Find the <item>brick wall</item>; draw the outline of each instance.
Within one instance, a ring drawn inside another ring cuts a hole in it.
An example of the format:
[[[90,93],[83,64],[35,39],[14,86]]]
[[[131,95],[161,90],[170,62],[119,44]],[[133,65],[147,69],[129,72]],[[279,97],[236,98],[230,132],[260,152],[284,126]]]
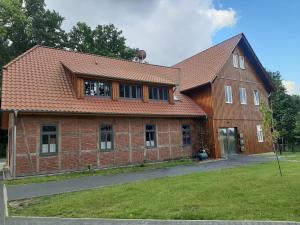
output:
[[[199,137],[200,121],[195,119],[170,119],[138,118],[106,117],[83,117],[66,116],[64,117],[30,116],[20,115],[17,121],[17,141],[16,176],[34,174],[53,173],[57,172],[87,169],[87,165],[91,165],[95,168],[99,168],[119,166],[131,164],[138,164],[147,161],[160,161],[192,156],[199,148]],[[40,156],[40,125],[48,123],[53,124],[57,124],[58,130],[58,154],[54,156]],[[101,123],[109,123],[113,125],[114,137],[114,150],[107,152],[99,151],[99,128]],[[157,146],[148,150],[145,146],[145,124],[156,124],[156,130]],[[192,124],[192,146],[182,146],[181,124]]]

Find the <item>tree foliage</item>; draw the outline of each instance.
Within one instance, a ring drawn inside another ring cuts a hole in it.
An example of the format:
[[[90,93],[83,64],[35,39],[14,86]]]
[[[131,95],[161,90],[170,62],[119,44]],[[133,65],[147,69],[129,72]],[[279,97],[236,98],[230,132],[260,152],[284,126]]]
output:
[[[278,72],[268,72],[271,78],[276,90],[271,94],[271,102],[273,113],[274,120],[275,122],[274,127],[279,133],[279,135],[283,142],[290,143],[294,142],[294,130],[296,126],[296,117],[298,110],[300,106],[295,105],[295,101],[293,97],[287,94],[284,86],[282,83],[281,74]]]
[[[137,49],[134,49],[127,47],[125,42],[126,40],[122,35],[122,31],[118,30],[113,24],[105,25],[98,25],[95,29],[91,29],[86,23],[79,22],[77,25],[72,28],[68,35],[68,47],[75,50],[82,52],[86,52],[95,54],[100,55],[126,59],[133,59],[136,54]]]
[[[133,59],[136,53],[136,49],[129,48],[125,43],[126,39],[122,35],[122,31],[117,29],[114,25],[98,25],[95,29],[91,29],[86,23],[78,22],[69,33],[65,32],[61,27],[64,19],[59,13],[53,10],[46,9],[45,0],[0,0],[0,68],[4,65],[33,46],[39,44],[52,47],[63,48],[68,48],[74,50],[108,56],[126,59]]]

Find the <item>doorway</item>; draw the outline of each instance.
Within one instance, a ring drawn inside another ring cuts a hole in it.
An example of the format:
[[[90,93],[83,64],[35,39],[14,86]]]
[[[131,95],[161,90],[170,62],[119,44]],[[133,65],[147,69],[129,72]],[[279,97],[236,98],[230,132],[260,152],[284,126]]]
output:
[[[218,136],[220,147],[221,153],[221,157],[226,158],[230,157],[232,155],[237,154],[237,129],[235,128],[219,128],[218,132]]]

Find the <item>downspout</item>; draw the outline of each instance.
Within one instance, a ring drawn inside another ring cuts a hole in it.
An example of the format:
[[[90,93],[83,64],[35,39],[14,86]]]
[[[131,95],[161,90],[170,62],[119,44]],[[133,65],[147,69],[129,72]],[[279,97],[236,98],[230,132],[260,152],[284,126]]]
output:
[[[16,110],[14,110],[14,115],[13,126],[13,130],[12,151],[12,177],[15,178],[16,176],[16,142],[17,130],[16,126],[17,122],[18,111]]]

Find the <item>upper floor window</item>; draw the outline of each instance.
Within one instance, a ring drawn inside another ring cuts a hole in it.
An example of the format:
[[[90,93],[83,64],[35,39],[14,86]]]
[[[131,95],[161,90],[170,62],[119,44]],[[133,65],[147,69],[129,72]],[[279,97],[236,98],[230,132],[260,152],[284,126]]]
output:
[[[260,100],[259,91],[258,90],[254,90],[253,92],[254,98],[254,105],[258,106],[259,104],[260,106]]]
[[[100,149],[106,151],[112,150],[113,148],[113,132],[112,125],[110,124],[102,124],[100,128]]]
[[[233,103],[232,91],[232,87],[227,85],[225,87],[225,102],[228,103]]]
[[[182,126],[182,131],[183,145],[191,145],[191,125],[185,124],[183,125]]]
[[[152,125],[146,125],[145,130],[146,147],[148,148],[152,148],[156,146],[156,132],[155,125],[151,124]]]
[[[240,103],[243,104],[247,104],[247,95],[246,90],[247,89],[243,88],[238,89],[240,90]]]
[[[234,54],[233,55],[233,64],[234,68],[239,68],[238,63],[238,55]]]
[[[258,142],[264,142],[264,137],[263,130],[261,125],[257,125],[257,134]]]
[[[84,81],[85,89],[85,95],[92,96],[102,96],[107,97],[111,96],[111,84],[110,82],[106,82],[90,80],[86,80]]]
[[[164,87],[153,87],[149,86],[149,99],[158,100],[168,100],[168,88]]]
[[[57,154],[58,150],[57,143],[57,126],[55,125],[42,125],[41,128],[41,147],[40,151],[41,155],[50,155]]]
[[[239,65],[241,69],[245,69],[245,67],[244,56],[239,56]]]
[[[120,97],[127,98],[134,98],[134,99],[138,98],[142,98],[142,89],[140,85],[123,84],[120,84],[119,90],[120,92]]]

